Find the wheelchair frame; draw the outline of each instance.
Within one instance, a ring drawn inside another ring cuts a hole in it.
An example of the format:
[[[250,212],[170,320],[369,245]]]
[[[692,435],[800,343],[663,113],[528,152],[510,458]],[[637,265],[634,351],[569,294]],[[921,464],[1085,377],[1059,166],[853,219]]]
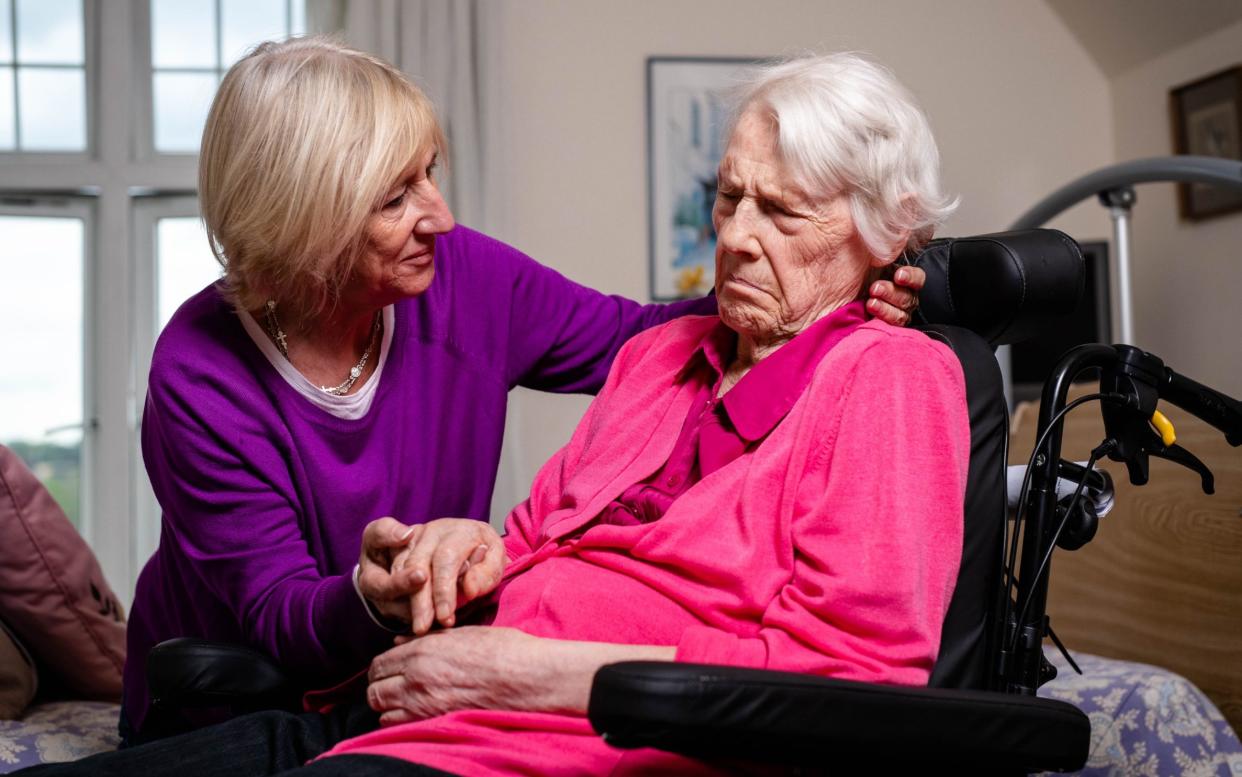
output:
[[[1102,402],[1106,439],[1092,452],[1092,460],[1105,456],[1126,464],[1131,484],[1147,484],[1149,456],[1157,456],[1185,466],[1200,475],[1205,494],[1214,493],[1213,476],[1205,464],[1175,442],[1174,430],[1155,408],[1162,398],[1223,432],[1229,445],[1242,446],[1242,403],[1177,373],[1155,356],[1132,346],[1088,344],[1076,347],[1063,356],[1044,385],[1030,473],[1030,488],[1020,502],[1030,517],[1024,525],[1019,514],[1012,531],[1025,537],[1018,570],[1010,561],[1005,571],[1006,582],[1015,581],[1016,601],[1006,593],[998,622],[1004,624],[1003,646],[997,669],[1005,691],[1029,695],[1056,674],[1042,657],[1042,638],[1051,635],[1046,607],[1050,558],[1057,545],[1074,549],[1094,536],[1096,516],[1089,510],[1075,510],[1076,504],[1058,507],[1056,493],[1057,475],[1078,469],[1084,483],[1092,474],[1060,459],[1064,418],[1072,406],[1066,402],[1071,381],[1087,369],[1100,369],[1100,393],[1079,399],[1079,403],[1094,399]],[[1079,539],[1072,544],[1061,542],[1067,531]]]

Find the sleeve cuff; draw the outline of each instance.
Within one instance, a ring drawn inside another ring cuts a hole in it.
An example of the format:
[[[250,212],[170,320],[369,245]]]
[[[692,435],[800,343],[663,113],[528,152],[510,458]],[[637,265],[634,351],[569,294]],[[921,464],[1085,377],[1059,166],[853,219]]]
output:
[[[373,623],[385,631],[395,634],[405,634],[409,632],[409,625],[397,620],[384,617],[363,594],[360,587],[360,565],[356,563],[352,573],[353,589],[368,616]]]

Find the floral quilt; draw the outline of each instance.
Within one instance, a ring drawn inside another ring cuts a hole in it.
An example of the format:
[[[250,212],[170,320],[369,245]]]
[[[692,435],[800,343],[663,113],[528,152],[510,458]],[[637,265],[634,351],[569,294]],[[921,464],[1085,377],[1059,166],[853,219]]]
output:
[[[1091,724],[1090,754],[1085,768],[1077,774],[1105,777],[1242,777],[1242,742],[1217,708],[1199,689],[1184,677],[1154,666],[1074,653],[1075,659],[1084,672],[1077,676],[1058,653],[1048,652],[1048,659],[1058,668],[1058,677],[1040,688],[1038,695],[1070,702],[1086,712]]]
[[[19,722],[0,720],[0,774],[6,774],[35,764],[76,760],[102,751],[115,749],[119,743],[117,731],[119,705],[101,702],[82,702],[76,701],[40,704],[30,708]]]

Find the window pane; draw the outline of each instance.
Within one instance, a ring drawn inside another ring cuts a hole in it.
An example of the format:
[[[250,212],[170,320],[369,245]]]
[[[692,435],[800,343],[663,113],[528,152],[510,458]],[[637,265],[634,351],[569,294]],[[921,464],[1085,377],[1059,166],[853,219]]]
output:
[[[23,68],[18,69],[19,111],[22,150],[57,151],[80,151],[86,148],[84,71],[77,69]]]
[[[84,226],[80,219],[0,216],[0,278],[0,330],[9,334],[0,338],[0,405],[10,410],[0,415],[0,441],[22,456],[59,502],[75,525],[79,525],[80,508],[78,497],[83,405],[83,272]]]
[[[153,66],[157,68],[180,67],[197,67],[214,68],[218,66],[216,51],[216,27],[215,4],[210,0],[152,0],[151,6],[152,22],[152,48]]]
[[[220,279],[221,267],[210,251],[205,229],[198,217],[170,217],[157,220],[156,245],[158,288],[158,328],[162,329],[179,306],[187,299],[202,290],[206,285]]]
[[[14,72],[12,67],[0,67],[0,150],[14,150],[15,142],[14,92],[13,87]]]
[[[155,149],[164,152],[197,152],[200,144],[202,129],[217,86],[217,77],[212,74],[161,73],[154,74]]]
[[[259,42],[271,39],[284,39],[288,33],[286,21],[286,0],[222,0],[221,14],[222,28],[222,46],[223,66],[228,67]]]
[[[81,0],[17,0],[18,60],[24,64],[84,64],[83,14]]]
[[[12,0],[0,0],[0,62],[12,63],[13,59],[11,16],[11,6]]]

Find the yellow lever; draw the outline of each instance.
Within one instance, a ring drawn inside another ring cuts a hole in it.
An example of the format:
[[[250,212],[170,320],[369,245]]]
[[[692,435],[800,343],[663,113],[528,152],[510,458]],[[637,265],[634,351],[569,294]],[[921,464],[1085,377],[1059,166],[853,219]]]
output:
[[[1153,412],[1150,422],[1162,438],[1163,443],[1166,447],[1171,446],[1176,442],[1176,436],[1174,427],[1167,417],[1157,410]]]

